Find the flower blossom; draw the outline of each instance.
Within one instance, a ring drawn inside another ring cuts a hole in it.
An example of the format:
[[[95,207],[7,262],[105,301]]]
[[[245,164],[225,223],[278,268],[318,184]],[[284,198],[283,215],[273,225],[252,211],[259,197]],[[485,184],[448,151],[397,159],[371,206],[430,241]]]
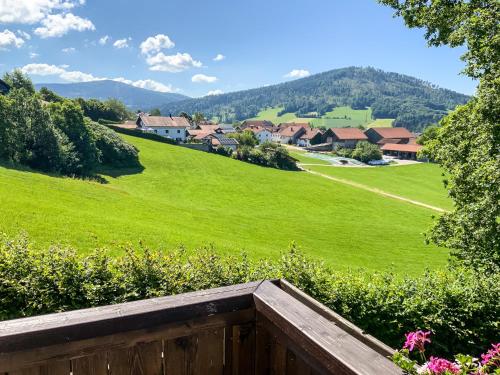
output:
[[[436,375],[451,374],[459,374],[461,370],[460,371],[460,366],[445,359],[434,357],[431,356],[430,360],[424,365],[427,372],[424,372],[424,374]]]
[[[492,349],[488,350],[488,352],[484,354],[481,355],[481,360],[482,358],[481,364],[484,365],[495,366],[500,367],[500,343],[496,343],[498,344],[492,344]]]
[[[429,337],[431,333],[430,331],[425,332],[420,330],[414,332],[410,332],[406,334],[406,340],[404,344],[403,348],[412,351],[416,348],[421,352],[425,351],[424,350],[425,343],[430,343],[431,341]]]

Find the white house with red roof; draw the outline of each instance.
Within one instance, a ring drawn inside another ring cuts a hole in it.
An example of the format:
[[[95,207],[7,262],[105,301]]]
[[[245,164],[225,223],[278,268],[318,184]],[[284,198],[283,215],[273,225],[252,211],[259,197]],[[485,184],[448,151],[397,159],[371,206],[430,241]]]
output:
[[[169,138],[173,139],[180,142],[185,142],[187,138],[187,131],[190,127],[190,124],[185,117],[150,116],[146,114],[140,114],[136,122],[139,129],[143,131],[152,133]]]

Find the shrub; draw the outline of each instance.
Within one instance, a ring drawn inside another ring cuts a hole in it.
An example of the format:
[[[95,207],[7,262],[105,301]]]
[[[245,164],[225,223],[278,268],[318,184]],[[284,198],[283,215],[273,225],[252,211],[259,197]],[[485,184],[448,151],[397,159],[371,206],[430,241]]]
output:
[[[382,153],[378,146],[365,141],[360,141],[362,142],[358,142],[355,148],[352,153],[351,157],[362,162],[366,163],[373,160],[382,160]]]
[[[487,349],[492,341],[496,343],[500,318],[500,274],[487,274],[469,269],[457,268],[436,272],[429,272],[417,279],[400,279],[389,273],[372,274],[361,270],[340,272],[304,256],[294,245],[277,260],[250,261],[245,254],[221,258],[213,247],[207,246],[188,254],[182,247],[169,252],[154,251],[143,246],[126,248],[123,256],[111,259],[104,248],[82,258],[73,249],[54,246],[44,251],[36,250],[24,235],[13,239],[3,236],[0,240],[0,320],[44,313],[67,310],[173,294],[263,279],[284,278],[371,334],[393,347],[401,347],[403,334],[416,328],[434,332],[432,355],[451,355],[455,353],[478,353]]]

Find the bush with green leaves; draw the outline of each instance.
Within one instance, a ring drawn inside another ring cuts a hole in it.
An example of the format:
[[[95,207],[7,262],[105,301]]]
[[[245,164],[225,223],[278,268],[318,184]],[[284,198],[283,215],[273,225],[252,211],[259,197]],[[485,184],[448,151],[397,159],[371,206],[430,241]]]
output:
[[[231,154],[233,158],[255,164],[285,170],[297,170],[296,160],[290,156],[287,149],[278,144],[266,141],[257,147],[257,148],[246,145],[240,146],[235,153]]]
[[[351,157],[362,162],[366,163],[373,160],[382,160],[382,153],[380,149],[377,145],[370,143],[366,141],[361,141],[356,144],[356,146],[351,155]]]
[[[403,334],[417,328],[434,332],[432,354],[448,356],[457,353],[481,353],[492,343],[497,341],[500,318],[500,275],[484,273],[462,268],[451,268],[447,270],[428,272],[420,278],[399,278],[389,273],[371,273],[360,270],[339,271],[307,257],[293,245],[276,261],[265,260],[251,261],[245,254],[221,257],[213,246],[206,246],[189,253],[182,247],[168,251],[155,251],[144,246],[124,248],[121,256],[110,258],[106,249],[99,249],[87,256],[79,256],[74,249],[55,246],[45,249],[36,249],[24,235],[13,239],[3,236],[0,240],[0,320],[142,299],[246,282],[255,280],[283,278],[392,347],[401,347]]]

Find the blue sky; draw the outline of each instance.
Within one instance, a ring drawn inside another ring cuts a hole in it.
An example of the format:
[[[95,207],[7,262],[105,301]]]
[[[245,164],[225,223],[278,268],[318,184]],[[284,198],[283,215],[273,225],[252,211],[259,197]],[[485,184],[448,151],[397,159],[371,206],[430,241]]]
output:
[[[57,0],[0,0],[0,73],[18,67],[29,73],[35,82],[73,82],[105,78],[116,79],[149,89],[177,92],[191,96],[202,96],[208,93],[229,92],[282,82],[303,76],[346,66],[369,66],[414,76],[469,95],[475,92],[476,83],[459,73],[464,65],[459,59],[464,49],[428,48],[422,30],[408,30],[400,19],[392,17],[392,10],[379,4],[374,0],[211,0]]]

